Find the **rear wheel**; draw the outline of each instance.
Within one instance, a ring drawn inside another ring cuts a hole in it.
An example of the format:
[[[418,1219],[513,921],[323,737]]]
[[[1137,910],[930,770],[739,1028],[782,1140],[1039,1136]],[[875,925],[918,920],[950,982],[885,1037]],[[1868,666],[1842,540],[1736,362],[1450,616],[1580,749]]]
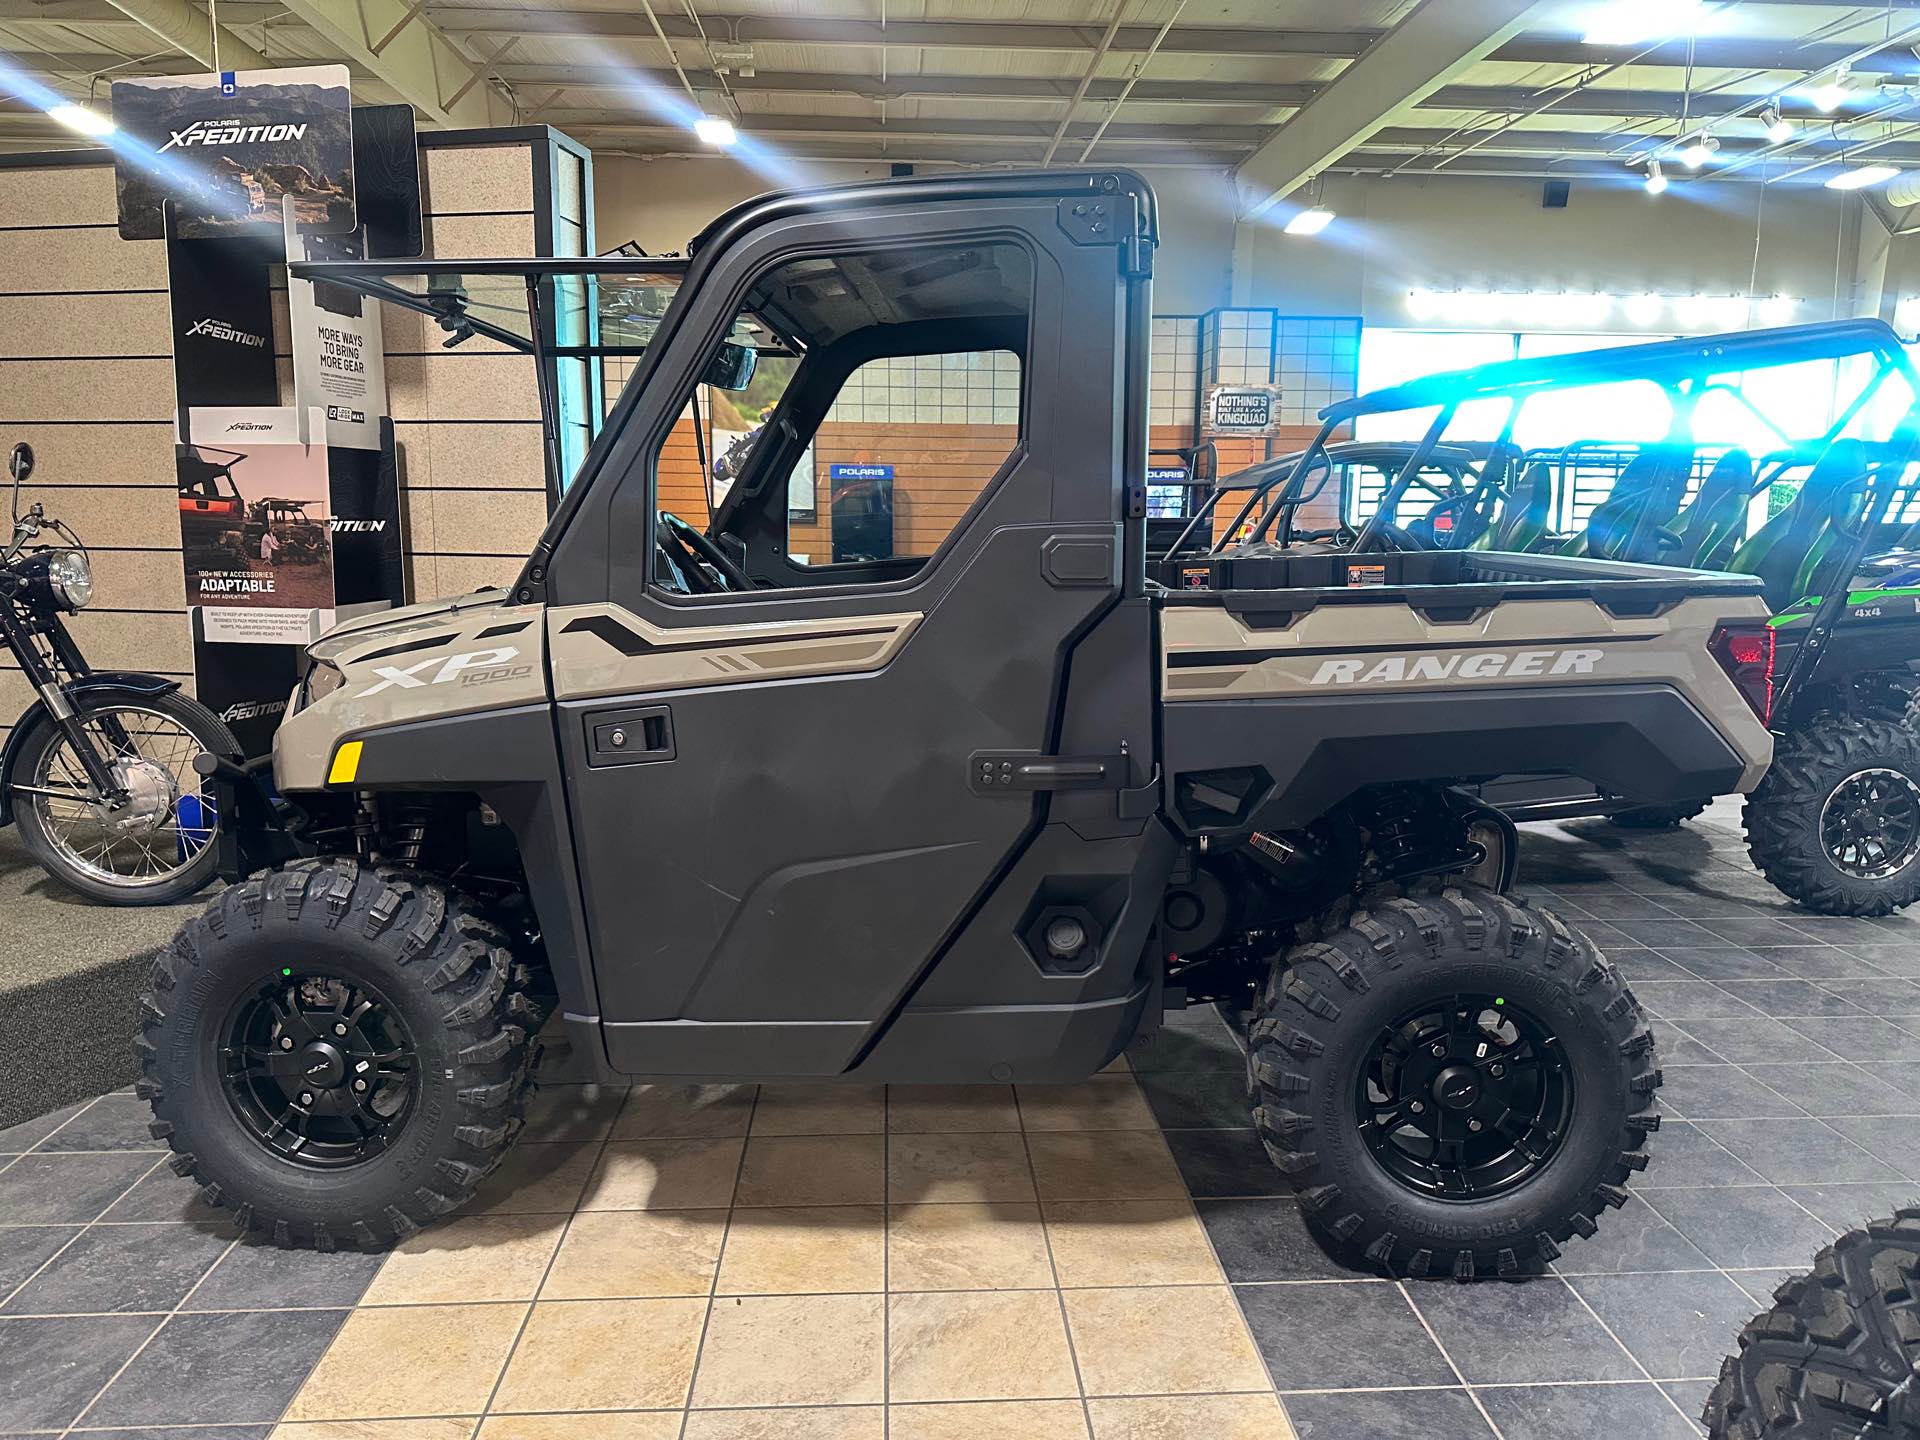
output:
[[[1799,904],[1824,914],[1885,915],[1920,899],[1920,738],[1904,724],[1879,718],[1824,713],[1807,729],[1781,739],[1768,773],[1746,803],[1744,815],[1750,857],[1770,882]]]
[[[1648,1162],[1640,1146],[1659,1120],[1650,1110],[1661,1077],[1653,1062],[1654,1040],[1632,995],[1596,949],[1550,913],[1475,886],[1373,898],[1322,937],[1296,946],[1277,962],[1249,1029],[1256,1126],[1271,1157],[1298,1191],[1304,1214],[1327,1238],[1391,1275],[1475,1277],[1533,1272],[1558,1255],[1558,1241],[1595,1232],[1598,1212],[1625,1203],[1627,1176]]]
[[[459,893],[418,875],[331,859],[298,863],[225,890],[160,953],[141,1010],[139,1092],[153,1107],[152,1133],[176,1150],[172,1168],[201,1182],[207,1201],[231,1208],[240,1229],[264,1229],[282,1246],[385,1248],[461,1205],[506,1151],[520,1128],[533,1052],[506,936]]]
[[[1849,1233],[1819,1255],[1811,1274],[1786,1281],[1775,1293],[1775,1305],[1746,1326],[1706,1404],[1703,1421],[1712,1440],[1909,1440],[1920,1433],[1920,1207]]]

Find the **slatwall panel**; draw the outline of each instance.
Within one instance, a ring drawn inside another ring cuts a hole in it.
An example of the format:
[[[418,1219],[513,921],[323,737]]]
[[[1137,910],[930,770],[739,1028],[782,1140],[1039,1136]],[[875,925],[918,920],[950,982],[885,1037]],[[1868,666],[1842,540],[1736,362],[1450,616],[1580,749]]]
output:
[[[49,513],[69,522],[94,551],[97,600],[72,623],[77,638],[96,667],[154,670],[190,683],[192,663],[179,547],[172,452],[172,375],[163,243],[124,241],[117,236],[113,177],[110,164],[0,167],[0,453],[24,438],[34,446],[39,463],[22,502],[42,501]],[[0,656],[0,737],[33,699],[11,655]]]
[[[422,315],[389,305],[383,307],[390,411],[394,419],[407,535],[409,598],[422,599],[511,582],[546,522],[547,506],[535,370],[531,360],[485,340],[473,339],[450,351],[441,346],[445,336]],[[435,146],[427,139],[420,154],[428,256],[450,258],[527,257],[537,251],[534,144],[518,141],[496,145]]]

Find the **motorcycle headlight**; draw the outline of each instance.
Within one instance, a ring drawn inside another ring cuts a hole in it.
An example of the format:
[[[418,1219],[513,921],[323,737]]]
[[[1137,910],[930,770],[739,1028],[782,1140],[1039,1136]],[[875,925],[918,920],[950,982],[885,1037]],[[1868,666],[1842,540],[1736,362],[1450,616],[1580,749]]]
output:
[[[89,604],[93,596],[93,585],[89,562],[82,552],[74,550],[58,550],[50,555],[47,568],[48,584],[56,598],[67,608],[77,611]]]

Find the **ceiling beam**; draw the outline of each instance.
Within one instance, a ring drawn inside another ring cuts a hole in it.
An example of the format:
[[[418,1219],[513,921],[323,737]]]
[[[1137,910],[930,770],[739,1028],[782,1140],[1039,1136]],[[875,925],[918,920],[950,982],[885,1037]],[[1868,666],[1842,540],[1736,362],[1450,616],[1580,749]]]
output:
[[[1254,218],[1375,132],[1411,111],[1421,101],[1486,57],[1515,33],[1543,0],[1422,0],[1405,18],[1284,122],[1267,141],[1236,168],[1235,181],[1241,218]]]
[[[349,65],[380,80],[417,111],[426,123],[450,127],[482,127],[509,121],[513,108],[490,84],[479,82],[480,68],[423,14],[408,21],[408,0],[282,0],[283,6],[316,33]],[[372,46],[383,38],[387,43],[376,53]]]
[[[208,70],[256,70],[273,68],[274,63],[234,34],[229,27],[212,25],[207,16],[186,0],[111,0],[112,8]]]

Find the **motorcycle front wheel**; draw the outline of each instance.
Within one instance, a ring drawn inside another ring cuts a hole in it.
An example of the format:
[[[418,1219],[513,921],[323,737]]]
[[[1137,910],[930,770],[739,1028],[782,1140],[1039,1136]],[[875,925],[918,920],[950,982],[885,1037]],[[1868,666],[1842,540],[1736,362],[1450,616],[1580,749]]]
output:
[[[87,737],[126,795],[117,806],[97,795],[68,737],[57,725],[41,722],[24,743],[14,770],[13,809],[24,847],[54,878],[100,903],[131,906],[171,903],[194,893],[213,879],[219,825],[214,796],[193,765],[202,752],[235,757],[240,747],[221,719],[192,699],[178,692],[152,697],[120,697],[82,702],[77,712]]]

